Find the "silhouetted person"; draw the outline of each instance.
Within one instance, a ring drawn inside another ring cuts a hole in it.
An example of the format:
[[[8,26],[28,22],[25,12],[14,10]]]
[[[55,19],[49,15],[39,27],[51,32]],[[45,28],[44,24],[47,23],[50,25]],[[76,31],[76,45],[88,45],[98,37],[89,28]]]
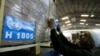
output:
[[[53,46],[54,49],[58,52],[64,56],[92,56],[92,54],[91,49],[88,49],[82,48],[77,45],[73,44],[66,39],[62,33],[60,27],[57,28],[57,31],[56,30],[54,25],[54,21],[55,20],[51,19],[49,25],[49,26],[51,29],[51,36],[50,36]],[[57,34],[57,32],[58,30],[59,34]]]

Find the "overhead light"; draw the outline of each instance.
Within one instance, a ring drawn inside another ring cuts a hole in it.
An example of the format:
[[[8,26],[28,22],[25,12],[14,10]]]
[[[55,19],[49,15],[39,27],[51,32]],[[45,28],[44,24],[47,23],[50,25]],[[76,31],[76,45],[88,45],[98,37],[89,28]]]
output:
[[[79,21],[86,22],[86,20],[82,19]]]
[[[95,24],[96,26],[100,26],[100,24]]]
[[[91,16],[90,14],[90,17],[94,17],[93,13]]]
[[[82,25],[85,23],[80,23]]]
[[[65,23],[70,23],[70,21],[66,21]]]
[[[87,23],[86,26],[88,25]]]
[[[89,17],[89,15],[87,14],[82,14],[81,17]]]
[[[65,20],[70,18],[67,16],[65,17],[63,17],[62,20]]]
[[[71,24],[67,24],[67,26],[73,25]]]

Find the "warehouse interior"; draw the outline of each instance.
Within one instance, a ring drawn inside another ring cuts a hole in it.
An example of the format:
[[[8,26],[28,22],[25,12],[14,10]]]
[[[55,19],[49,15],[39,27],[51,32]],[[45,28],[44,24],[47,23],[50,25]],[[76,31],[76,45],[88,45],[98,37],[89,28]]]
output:
[[[100,33],[100,1],[98,0],[0,0],[0,56],[54,56],[49,54],[49,52],[54,50],[53,45],[52,47],[52,42],[50,38],[50,34],[51,29],[48,26],[48,20],[53,19],[60,25],[62,32],[68,41],[74,44],[79,45],[81,37],[87,35],[89,38],[88,42],[89,41],[94,41],[94,47],[92,50],[94,56],[100,56],[100,35],[99,37]],[[59,54],[59,56],[64,56],[61,54]],[[87,47],[88,45],[84,46]],[[90,45],[89,46],[90,48]]]
[[[74,28],[79,29],[90,29],[99,28],[99,22],[100,24],[99,20],[99,16],[100,8],[99,10],[100,3],[99,5],[99,0],[94,0],[96,1],[92,0],[85,0],[87,1],[83,0],[57,0],[56,4],[56,8],[57,12],[56,11],[57,15],[57,18],[59,18],[59,21],[63,22],[61,23],[63,26],[64,28],[64,24],[67,24],[69,22],[72,24],[69,24],[73,26],[69,26],[68,30],[69,29],[76,29]],[[67,18],[66,20],[60,19],[62,18],[65,17],[69,18],[69,20]],[[66,26],[65,27],[66,29]]]

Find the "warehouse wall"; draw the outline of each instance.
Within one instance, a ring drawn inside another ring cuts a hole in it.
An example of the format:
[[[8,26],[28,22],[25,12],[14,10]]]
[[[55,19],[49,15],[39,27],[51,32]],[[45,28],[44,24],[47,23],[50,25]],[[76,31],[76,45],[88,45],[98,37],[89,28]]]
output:
[[[51,40],[49,38],[49,31],[50,31],[47,26],[47,21],[49,17],[49,0],[44,1],[46,0],[6,0],[5,7],[5,14],[8,14],[16,17],[22,19],[26,20],[30,22],[35,22],[36,24],[36,41],[39,42]],[[52,12],[54,13],[53,10]]]

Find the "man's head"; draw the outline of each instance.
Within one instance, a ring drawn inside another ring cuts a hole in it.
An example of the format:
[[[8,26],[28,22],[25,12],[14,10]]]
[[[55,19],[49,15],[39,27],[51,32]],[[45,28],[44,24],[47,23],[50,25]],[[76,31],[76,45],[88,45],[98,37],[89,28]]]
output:
[[[87,35],[87,31],[85,34],[80,37],[80,46],[84,48],[93,48],[94,46],[94,42],[92,38],[91,34],[88,33]]]

